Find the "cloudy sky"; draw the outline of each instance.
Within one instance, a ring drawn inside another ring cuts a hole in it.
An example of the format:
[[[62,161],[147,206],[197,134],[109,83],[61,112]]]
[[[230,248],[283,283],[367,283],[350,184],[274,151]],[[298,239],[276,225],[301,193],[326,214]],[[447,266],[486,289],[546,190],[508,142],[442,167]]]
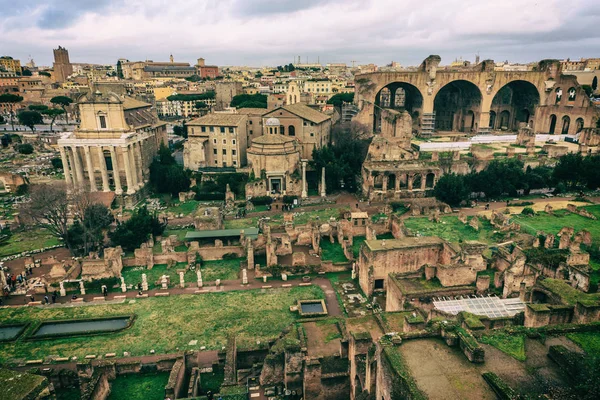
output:
[[[115,63],[117,59],[166,61],[172,52],[176,61],[194,62],[196,58],[203,57],[212,65],[279,65],[292,62],[293,57],[302,56],[302,61],[341,62],[375,63],[381,65],[394,61],[407,65],[417,65],[430,54],[440,54],[443,65],[459,57],[472,60],[477,51],[483,59],[525,62],[548,58],[600,57],[600,0],[500,0],[491,2],[484,0],[141,0],[0,0],[0,55],[9,55],[27,62],[30,56],[40,65],[52,65],[52,49],[60,45],[67,48],[72,62]]]

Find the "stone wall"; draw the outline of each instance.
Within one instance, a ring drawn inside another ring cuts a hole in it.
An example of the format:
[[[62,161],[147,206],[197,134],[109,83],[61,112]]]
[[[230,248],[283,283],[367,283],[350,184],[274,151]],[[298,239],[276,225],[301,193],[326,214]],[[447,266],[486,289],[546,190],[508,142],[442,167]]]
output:
[[[172,367],[167,385],[165,387],[165,398],[170,398],[175,399],[185,397],[187,394],[187,388],[184,384],[186,375],[186,368],[185,357],[177,359],[177,360]]]

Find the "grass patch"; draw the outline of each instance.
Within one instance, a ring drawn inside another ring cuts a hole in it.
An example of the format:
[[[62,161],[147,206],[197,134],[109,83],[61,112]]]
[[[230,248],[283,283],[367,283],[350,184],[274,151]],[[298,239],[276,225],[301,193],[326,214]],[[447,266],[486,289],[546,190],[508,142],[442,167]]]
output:
[[[457,216],[444,216],[439,223],[429,221],[427,217],[411,217],[404,220],[405,227],[409,229],[412,233],[419,234],[423,236],[436,236],[451,242],[459,242],[469,240],[479,241],[485,243],[492,243],[496,242],[493,237],[493,229],[489,221],[480,218],[480,229],[478,232],[470,226],[466,225],[459,221]]]
[[[136,320],[130,328],[113,334],[34,341],[30,342],[19,340],[12,342],[0,343],[0,363],[16,359],[39,359],[51,355],[84,357],[89,354],[102,354],[114,352],[121,356],[126,350],[133,356],[148,355],[152,349],[158,354],[174,353],[183,350],[198,350],[202,345],[214,350],[226,345],[228,335],[236,335],[239,346],[255,346],[257,339],[264,343],[278,336],[283,329],[298,319],[298,314],[289,311],[289,307],[301,300],[325,299],[324,293],[320,287],[312,286],[287,289],[253,290],[151,298],[132,302],[68,308],[30,308],[25,307],[0,309],[0,319],[5,323],[32,322],[29,331],[40,321],[80,318],[93,318],[129,314],[136,314]],[[191,340],[198,340],[197,345],[189,346]]]
[[[582,332],[580,333],[573,333],[567,334],[567,337],[581,347],[588,355],[597,357],[600,356],[600,332]]]
[[[510,335],[504,332],[497,332],[490,335],[485,335],[480,338],[480,342],[490,345],[507,354],[519,361],[526,361],[525,344],[525,339],[524,335],[516,334],[512,334]]]
[[[294,225],[303,225],[307,223],[312,220],[317,220],[323,222],[327,222],[332,217],[339,219],[344,212],[349,210],[346,206],[341,208],[329,208],[321,210],[306,211],[302,211],[295,213],[294,220]]]
[[[180,241],[184,241],[185,237],[188,232],[194,232],[194,229],[166,229],[163,233],[162,237],[165,238],[172,235],[175,235]]]
[[[352,249],[353,255],[355,259],[358,259],[360,248],[366,239],[366,237],[364,236],[354,236],[353,239]]]
[[[345,255],[341,245],[337,241],[337,239],[334,239],[334,244],[327,240],[321,240],[320,245],[321,251],[321,259],[324,261],[330,261],[334,263],[340,263],[347,262],[348,260]]]
[[[245,258],[238,258],[236,259],[226,260],[204,261],[201,268],[203,281],[213,281],[217,279],[226,280],[233,280],[238,279],[238,274],[240,270],[240,264]],[[197,274],[191,273],[195,276]]]
[[[541,285],[552,292],[560,296],[561,300],[565,303],[571,305],[575,305],[578,301],[585,305],[596,305],[600,300],[600,293],[592,294],[588,294],[571,287],[566,281],[548,278],[540,282]]]
[[[210,391],[214,394],[214,393],[218,393],[224,380],[224,368],[218,364],[217,366],[213,367],[213,373],[201,373],[200,376],[200,394],[203,395]]]
[[[8,240],[7,240],[0,245],[0,257],[11,255],[57,245],[61,243],[57,238],[52,235],[45,229],[37,228],[39,229],[34,229],[18,231],[13,233]]]
[[[538,212],[534,217],[527,217],[516,215],[514,217],[516,222],[521,225],[526,232],[534,235],[539,231],[543,231],[549,234],[557,234],[562,228],[566,226],[575,228],[575,232],[585,229],[590,232],[594,241],[600,240],[600,224],[595,221],[589,219],[578,215],[570,213],[566,210],[556,210],[552,215],[544,212]],[[600,218],[600,205],[586,206],[584,208],[596,217]]]
[[[195,200],[190,200],[185,202],[181,202],[166,208],[165,212],[171,212],[175,214],[181,214],[188,215],[195,211],[198,206],[199,201]]]
[[[155,374],[133,374],[119,375],[112,382],[111,392],[107,400],[162,400],[164,397],[164,389],[168,382],[169,376],[169,372],[159,372]]]

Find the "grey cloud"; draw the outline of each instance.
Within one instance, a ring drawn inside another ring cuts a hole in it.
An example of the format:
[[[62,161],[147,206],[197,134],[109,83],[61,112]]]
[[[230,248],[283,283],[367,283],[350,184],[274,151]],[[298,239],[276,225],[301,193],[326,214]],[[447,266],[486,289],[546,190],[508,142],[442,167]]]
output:
[[[232,7],[236,15],[254,17],[275,14],[285,14],[313,8],[327,4],[336,2],[340,0],[256,0],[252,1],[244,0],[236,0]]]

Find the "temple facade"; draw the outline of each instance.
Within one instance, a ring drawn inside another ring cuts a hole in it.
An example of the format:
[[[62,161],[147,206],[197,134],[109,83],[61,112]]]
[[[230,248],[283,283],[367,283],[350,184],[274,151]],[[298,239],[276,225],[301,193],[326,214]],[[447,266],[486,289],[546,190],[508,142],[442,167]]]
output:
[[[77,103],[80,115],[80,125],[72,132],[67,133],[59,139],[58,144],[61,155],[66,183],[70,187],[96,192],[96,191],[113,192],[117,195],[134,196],[147,184],[149,177],[149,167],[161,144],[167,144],[166,133],[166,123],[160,122],[149,104],[127,97],[121,97],[113,93],[103,93],[97,91],[81,96]]]

